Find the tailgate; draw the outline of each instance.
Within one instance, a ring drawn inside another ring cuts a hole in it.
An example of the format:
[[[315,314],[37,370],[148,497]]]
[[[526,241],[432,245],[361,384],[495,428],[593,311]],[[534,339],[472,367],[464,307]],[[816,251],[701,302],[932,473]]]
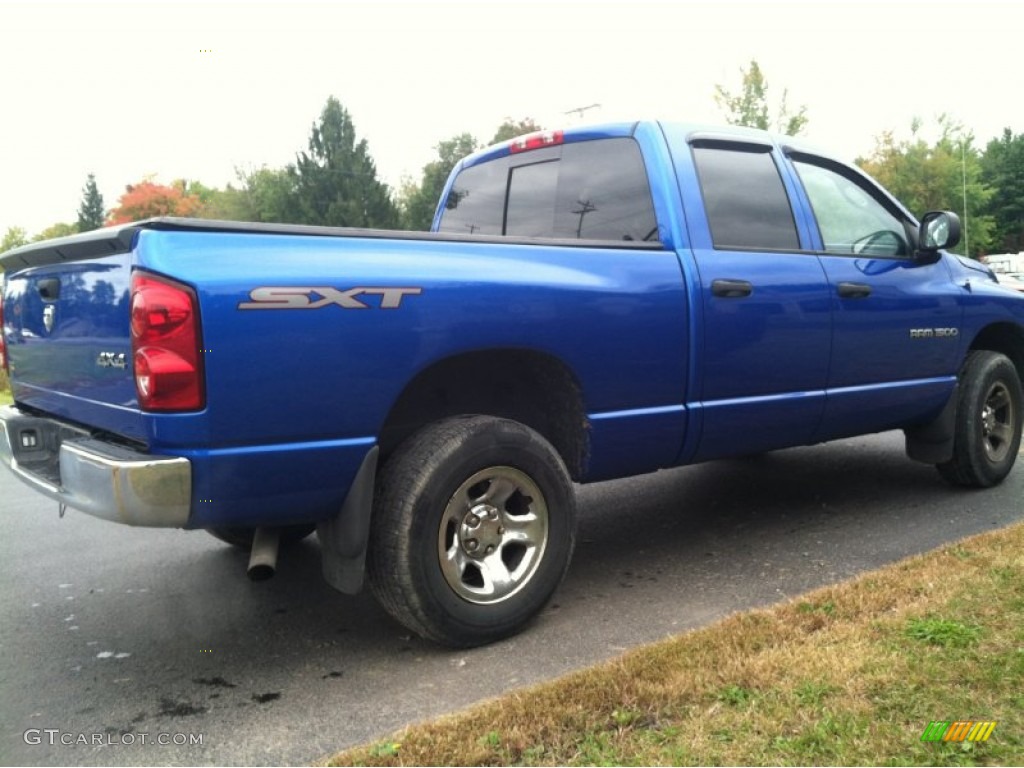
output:
[[[130,318],[131,236],[123,229],[57,240],[12,251],[0,257],[5,270],[3,335],[9,362],[12,389],[16,403],[94,428],[135,439],[143,438],[142,418],[138,410],[131,360]]]

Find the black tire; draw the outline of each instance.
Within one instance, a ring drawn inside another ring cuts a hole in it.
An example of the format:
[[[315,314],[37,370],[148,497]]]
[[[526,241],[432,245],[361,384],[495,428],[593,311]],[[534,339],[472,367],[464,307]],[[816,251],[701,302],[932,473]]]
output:
[[[1019,450],[1023,417],[1021,384],[1015,366],[1004,354],[979,349],[969,354],[960,376],[954,443],[954,455],[950,461],[937,465],[937,469],[944,479],[954,485],[979,488],[991,487],[1000,483],[1012,469]]]
[[[575,495],[562,458],[540,434],[518,422],[486,416],[461,416],[437,422],[412,435],[390,457],[378,475],[368,555],[368,574],[372,591],[384,609],[398,621],[424,638],[452,647],[474,647],[518,633],[548,602],[566,573],[575,543]]]
[[[255,529],[240,527],[221,527],[217,528],[206,529],[209,534],[220,540],[245,551],[251,550]],[[285,545],[297,542],[305,538],[315,531],[316,526],[311,524],[303,524],[283,527],[281,531],[280,544]]]

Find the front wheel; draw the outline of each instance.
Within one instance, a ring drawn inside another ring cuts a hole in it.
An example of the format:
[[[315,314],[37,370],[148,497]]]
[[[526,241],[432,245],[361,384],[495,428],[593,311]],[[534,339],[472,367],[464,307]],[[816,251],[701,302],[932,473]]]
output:
[[[999,484],[1012,469],[1021,443],[1022,405],[1021,384],[1015,366],[1005,355],[991,351],[977,350],[970,353],[961,373],[954,440],[954,455],[950,461],[937,465],[938,472],[949,482],[955,485],[984,488]]]
[[[368,562],[370,585],[379,602],[395,619],[422,636],[445,645],[464,648],[479,645],[517,633],[548,601],[566,573],[575,542],[575,496],[564,463],[549,443],[535,431],[515,421],[483,416],[449,418],[424,428],[402,444],[381,470],[375,497]]]

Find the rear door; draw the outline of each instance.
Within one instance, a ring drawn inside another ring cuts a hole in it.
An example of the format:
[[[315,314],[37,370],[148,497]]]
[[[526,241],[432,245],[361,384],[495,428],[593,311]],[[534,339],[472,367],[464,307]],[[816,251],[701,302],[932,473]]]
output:
[[[755,452],[809,442],[819,424],[823,410],[831,341],[831,311],[828,282],[816,254],[801,250],[801,234],[791,206],[788,179],[781,174],[772,143],[751,138],[714,138],[695,134],[688,137],[689,153],[676,159],[679,179],[698,179],[698,186],[683,189],[685,214],[694,259],[699,272],[703,332],[699,402],[703,423],[695,461],[735,455],[740,442],[745,451]]]

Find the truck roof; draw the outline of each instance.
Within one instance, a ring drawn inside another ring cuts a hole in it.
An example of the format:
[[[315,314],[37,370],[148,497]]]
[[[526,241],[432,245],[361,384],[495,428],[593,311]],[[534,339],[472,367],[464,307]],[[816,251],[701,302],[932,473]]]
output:
[[[514,151],[517,144],[535,137],[556,136],[559,143],[570,143],[595,139],[633,136],[641,125],[670,126],[693,138],[717,139],[727,141],[743,141],[766,145],[777,145],[787,150],[807,153],[832,159],[838,159],[833,153],[800,138],[742,126],[693,123],[671,123],[653,121],[616,122],[579,126],[562,129],[538,132],[515,138],[486,147],[466,157],[456,165],[456,169],[461,169],[508,155]]]

